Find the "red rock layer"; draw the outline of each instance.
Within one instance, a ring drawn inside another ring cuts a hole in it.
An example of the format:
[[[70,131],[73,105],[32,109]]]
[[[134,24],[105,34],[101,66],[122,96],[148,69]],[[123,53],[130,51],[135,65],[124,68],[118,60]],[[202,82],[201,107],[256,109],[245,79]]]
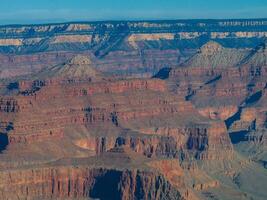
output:
[[[39,198],[44,199],[50,198],[55,199],[62,199],[71,198],[75,199],[88,197],[106,199],[106,198],[119,199],[125,199],[132,200],[137,198],[140,199],[154,199],[171,198],[180,199],[181,197],[180,193],[167,181],[161,176],[156,173],[137,170],[117,170],[97,168],[79,167],[65,167],[52,167],[29,169],[28,170],[24,169],[5,172],[0,172],[1,179],[0,186],[1,190],[0,194],[2,200],[11,199],[19,199],[24,198],[31,199],[35,199]]]

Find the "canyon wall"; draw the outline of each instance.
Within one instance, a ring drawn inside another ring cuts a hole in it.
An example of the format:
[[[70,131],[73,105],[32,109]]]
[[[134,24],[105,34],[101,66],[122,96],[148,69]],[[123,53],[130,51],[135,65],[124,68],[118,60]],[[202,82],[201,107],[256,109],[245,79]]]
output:
[[[244,49],[253,48],[263,41],[267,34],[266,19],[253,20],[189,20],[157,21],[137,22],[139,21],[119,22],[70,23],[56,24],[4,26],[0,27],[0,68],[1,70],[0,77],[5,78],[34,73],[46,66],[52,66],[68,60],[75,55],[83,53],[92,57],[96,66],[103,71],[119,75],[135,77],[148,77],[157,73],[157,71],[163,67],[174,67],[184,62],[197,51],[197,49],[210,40],[216,41],[226,47],[238,49]]]
[[[134,170],[121,170],[98,168],[91,168],[83,166],[75,167],[65,167],[49,167],[38,169],[31,169],[16,171],[0,172],[1,180],[0,186],[1,190],[0,194],[2,200],[13,199],[80,199],[84,198],[117,199],[160,199],[164,198],[171,199],[182,199],[179,191],[175,188],[159,174],[147,171]]]

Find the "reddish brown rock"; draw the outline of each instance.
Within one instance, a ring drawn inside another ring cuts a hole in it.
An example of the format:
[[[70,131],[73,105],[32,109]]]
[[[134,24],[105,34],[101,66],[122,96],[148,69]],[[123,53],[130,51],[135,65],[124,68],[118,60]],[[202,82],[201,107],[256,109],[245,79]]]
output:
[[[249,163],[241,166],[242,160],[235,151],[229,134],[231,130],[246,130],[250,133],[244,137],[248,142],[263,144],[265,140],[266,116],[266,67],[257,68],[247,65],[240,67],[183,67],[170,70],[169,76],[164,78],[122,78],[106,75],[97,70],[88,57],[78,56],[68,62],[45,69],[31,78],[2,84],[3,94],[0,99],[0,123],[1,135],[0,173],[1,179],[0,184],[2,195],[5,199],[21,197],[30,199],[43,198],[106,198],[110,194],[115,195],[117,199],[201,199],[203,191],[222,189],[226,183],[225,171],[242,171]],[[215,46],[216,54],[221,51],[221,47]],[[204,49],[204,53],[210,55],[210,50]]]

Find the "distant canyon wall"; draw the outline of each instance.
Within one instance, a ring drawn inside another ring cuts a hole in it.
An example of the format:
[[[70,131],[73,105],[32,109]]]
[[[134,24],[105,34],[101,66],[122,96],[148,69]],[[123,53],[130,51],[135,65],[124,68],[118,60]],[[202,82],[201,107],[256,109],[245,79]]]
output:
[[[267,19],[254,19],[252,20],[184,20],[162,21],[126,21],[104,22],[65,23],[57,24],[31,25],[13,25],[0,27],[0,78],[5,78],[35,73],[45,67],[56,65],[68,60],[74,56],[81,53],[91,57],[95,66],[104,72],[131,77],[150,77],[154,75],[163,67],[175,67],[186,61],[199,50],[199,48],[209,41],[213,40],[218,42],[225,47],[234,48],[250,49],[254,48],[261,43],[267,36]]]
[[[0,27],[0,48],[3,53],[12,52],[41,52],[47,50],[58,50],[58,45],[66,43],[71,45],[60,46],[61,50],[74,50],[93,49],[98,45],[105,47],[104,43],[108,42],[114,51],[114,44],[117,49],[123,39],[127,43],[133,48],[137,47],[135,43],[142,41],[154,41],[169,40],[173,41],[199,39],[199,38],[220,39],[239,39],[262,38],[267,36],[267,19],[257,20],[190,20],[156,21],[139,22],[137,21],[127,21],[83,23],[67,23],[57,24],[35,25],[20,25],[4,26]],[[84,46],[74,47],[73,43],[83,43]],[[233,44],[237,47],[242,44]],[[22,46],[23,48],[17,49]],[[180,44],[179,46],[184,46]]]

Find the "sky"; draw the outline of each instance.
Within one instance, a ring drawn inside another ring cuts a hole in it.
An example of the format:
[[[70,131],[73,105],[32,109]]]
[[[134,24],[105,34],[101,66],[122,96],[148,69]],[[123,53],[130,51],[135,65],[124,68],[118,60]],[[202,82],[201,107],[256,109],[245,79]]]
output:
[[[0,0],[0,24],[11,24],[44,23],[58,22],[75,21],[117,20],[126,20],[171,19],[194,19],[199,18],[203,19],[242,18],[267,18],[267,0]]]

